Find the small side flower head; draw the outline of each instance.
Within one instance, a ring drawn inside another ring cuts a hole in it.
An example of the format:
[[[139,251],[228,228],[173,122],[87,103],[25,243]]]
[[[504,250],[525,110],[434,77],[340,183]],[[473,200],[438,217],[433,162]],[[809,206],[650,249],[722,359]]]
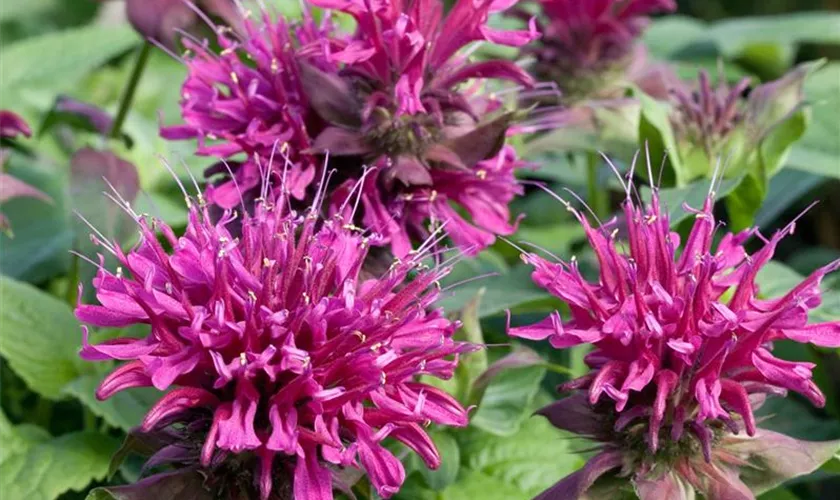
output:
[[[607,97],[626,80],[627,72],[644,59],[644,51],[635,43],[648,24],[650,15],[676,10],[675,0],[602,0],[590,1],[568,0],[539,0],[542,15],[537,24],[538,30],[542,35],[539,41],[525,48],[523,52],[536,58],[535,73],[539,78],[557,82],[563,92],[564,100],[569,103],[588,98]]]
[[[313,65],[302,65],[305,92],[322,119],[330,125],[314,139],[314,150],[332,155],[348,166],[341,171],[351,186],[363,176],[363,165],[373,168],[362,186],[363,222],[383,234],[396,256],[402,257],[429,234],[429,225],[448,220],[450,236],[465,251],[473,254],[492,243],[496,234],[511,234],[516,228],[510,221],[508,203],[520,191],[512,172],[523,165],[512,149],[505,148],[505,135],[518,114],[500,110],[500,102],[479,92],[489,80],[501,80],[528,87],[534,83],[530,76],[510,60],[470,62],[462,50],[475,40],[519,47],[535,38],[535,31],[500,31],[487,26],[488,16],[515,3],[486,0],[458,0],[444,17],[442,0],[388,0],[375,3],[361,0],[312,0],[313,5],[340,10],[355,17],[359,29],[351,39],[332,38],[327,49],[321,44],[314,44],[305,52],[317,56],[327,51],[329,59],[340,67],[337,73],[320,70]],[[342,205],[347,199],[339,190],[333,204]]]
[[[297,200],[304,199],[323,161],[313,154],[307,153],[312,147],[312,138],[324,128],[307,99],[296,60],[301,47],[324,39],[333,28],[328,18],[321,24],[316,24],[307,11],[299,22],[290,22],[281,17],[273,21],[267,12],[262,12],[260,19],[252,19],[250,14],[243,19],[241,34],[224,27],[215,27],[217,44],[222,48],[218,55],[212,51],[209,43],[186,38],[182,41],[187,50],[183,58],[189,72],[181,91],[181,110],[184,124],[162,127],[161,136],[169,140],[198,139],[197,155],[217,157],[223,161],[207,170],[207,176],[221,176],[206,192],[207,201],[223,209],[230,209],[239,206],[241,192],[250,205],[259,195],[264,170],[271,165],[277,166],[271,173],[271,181],[278,186],[282,183]],[[311,59],[310,64],[329,64]]]
[[[220,496],[235,498],[332,500],[334,487],[341,487],[340,470],[362,469],[379,495],[386,498],[398,491],[406,476],[402,464],[382,443],[388,436],[407,445],[431,468],[439,467],[441,457],[423,427],[432,424],[466,426],[468,413],[451,395],[417,380],[418,375],[451,378],[460,354],[473,348],[451,339],[458,324],[431,307],[438,294],[437,281],[449,270],[445,267],[427,268],[420,264],[428,252],[422,250],[394,263],[379,278],[361,279],[360,272],[373,236],[344,223],[341,218],[319,219],[317,205],[301,214],[288,210],[288,197],[271,198],[266,185],[253,213],[242,213],[241,237],[234,237],[227,228],[238,215],[228,210],[214,223],[201,199],[190,206],[188,227],[179,237],[164,222],[135,215],[141,231],[141,241],[130,253],[94,236],[121,264],[114,273],[101,268],[94,282],[99,304],[79,304],[75,314],[85,324],[114,328],[148,324],[151,333],[140,338],[124,337],[92,345],[86,332],[81,357],[93,361],[118,360],[124,362],[103,380],[95,395],[101,400],[133,387],[152,387],[165,392],[146,415],[138,432],[147,438],[166,437],[148,467],[168,462],[186,474],[197,470]]]
[[[840,322],[809,323],[808,311],[820,303],[820,280],[840,266],[840,260],[824,266],[781,297],[762,297],[755,276],[771,259],[779,242],[794,230],[795,222],[766,239],[754,229],[735,234],[723,233],[712,212],[713,195],[694,214],[693,228],[684,243],[672,229],[655,189],[650,203],[641,207],[628,197],[622,208],[627,231],[623,242],[609,225],[596,228],[569,206],[583,226],[600,268],[597,282],[586,281],[575,260],[552,262],[533,254],[523,254],[523,260],[534,267],[533,280],[569,306],[571,315],[564,319],[557,312],[537,324],[510,328],[509,335],[534,340],[548,340],[555,349],[590,344],[593,350],[584,358],[591,372],[561,387],[573,394],[539,411],[556,426],[601,442],[601,453],[582,469],[543,494],[540,499],[580,498],[599,476],[610,472],[629,481],[643,499],[671,498],[664,491],[695,490],[709,499],[753,499],[748,478],[739,478],[739,470],[757,461],[769,461],[773,445],[792,450],[789,468],[773,463],[782,478],[810,472],[835,452],[838,444],[805,443],[758,428],[753,408],[766,396],[795,391],[821,407],[826,400],[812,379],[812,363],[787,361],[772,354],[773,343],[784,340],[830,347],[840,347]],[[765,242],[759,251],[749,255],[743,245],[752,236]]]

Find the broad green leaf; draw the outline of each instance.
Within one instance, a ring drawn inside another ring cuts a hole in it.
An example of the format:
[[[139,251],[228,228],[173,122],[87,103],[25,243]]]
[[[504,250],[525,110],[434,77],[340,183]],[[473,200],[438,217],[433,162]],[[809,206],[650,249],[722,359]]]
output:
[[[840,122],[837,118],[837,113],[840,108],[840,63],[832,62],[805,81],[805,98],[811,105],[811,122],[803,138],[794,147],[788,159],[788,164],[793,168],[829,177],[840,178],[840,165],[837,160],[840,156]]]
[[[522,422],[530,416],[532,404],[538,392],[543,378],[546,372],[546,367],[539,365],[512,368],[504,371],[495,376],[486,388],[476,411],[471,418],[471,426],[498,436],[511,436],[519,430]]]
[[[476,293],[479,288],[486,288],[479,310],[479,317],[482,318],[502,313],[508,309],[542,299],[550,296],[549,294],[535,285],[530,278],[531,268],[520,263],[509,271],[501,273],[497,276],[493,276],[478,280],[455,287],[452,291],[452,295],[445,296],[436,304],[448,311],[460,311]]]
[[[0,302],[3,306],[0,310],[0,353],[8,362],[11,367],[34,391],[47,398],[61,399],[63,387],[80,376],[80,372],[77,351],[81,336],[78,323],[69,307],[54,297],[30,285],[3,276],[0,280]]]
[[[103,418],[109,425],[127,431],[139,425],[148,410],[160,397],[160,393],[151,389],[133,389],[122,391],[103,401],[96,399],[95,392],[100,382],[100,376],[88,374],[80,377],[66,385],[62,392],[77,399],[96,415]]]
[[[535,416],[529,418],[517,433],[508,437],[497,437],[470,431],[460,439],[464,465],[468,469],[496,479],[505,484],[512,484],[522,493],[508,498],[531,498],[583,465],[583,458],[575,452],[576,447],[587,446],[579,440],[571,440],[569,435],[552,427],[544,418]],[[457,484],[461,484],[465,480],[459,480]],[[464,498],[482,498],[465,496]]]
[[[567,223],[556,224],[549,226],[521,226],[517,233],[511,237],[511,240],[526,249],[542,253],[544,250],[558,256],[567,256],[570,252],[571,246],[585,238],[585,232],[582,225],[578,221],[574,220]],[[520,252],[515,248],[509,245],[499,245],[500,251],[508,258],[516,258]]]
[[[118,446],[118,441],[109,436],[93,432],[75,432],[54,438],[48,438],[32,444],[7,458],[3,463],[3,474],[0,474],[0,490],[5,498],[35,500],[52,500],[68,490],[81,490],[93,480],[101,480],[106,476],[111,455]]]
[[[775,261],[770,261],[763,266],[758,273],[755,281],[759,288],[760,296],[764,298],[773,298],[782,296],[801,282],[805,278],[794,270],[781,262]]]
[[[54,5],[56,0],[33,0],[19,1],[5,1],[0,4],[0,22],[10,21],[33,16],[38,14],[46,10]]]
[[[513,485],[509,484],[498,478],[480,472],[472,471],[467,473],[464,477],[436,496],[437,500],[461,500],[470,499],[493,500],[518,500],[527,498],[526,494]]]
[[[653,56],[659,59],[671,58],[693,44],[706,39],[707,27],[703,22],[691,17],[679,15],[672,15],[656,19],[643,35],[643,40]]]
[[[840,44],[840,14],[833,12],[802,12],[775,16],[745,17],[720,21],[711,25],[707,32],[707,37],[715,42],[726,57],[738,56],[751,45],[765,43],[782,44],[814,43],[821,44]]]
[[[694,182],[683,188],[668,188],[659,190],[660,205],[667,210],[672,227],[693,214],[685,210],[684,205],[696,209],[702,209],[703,205],[711,190],[711,180],[703,179]],[[715,191],[716,198],[721,199],[727,196],[740,183],[739,178],[722,181]],[[647,203],[651,198],[651,191],[649,187],[643,186],[641,188],[643,198]]]
[[[3,204],[2,211],[9,218],[13,237],[0,233],[0,270],[5,275],[18,279],[37,283],[51,278],[65,271],[69,261],[73,232],[70,226],[64,183],[67,177],[56,167],[49,168],[37,164],[39,161],[13,153],[6,165],[9,173],[44,192],[52,198],[53,204],[30,198],[18,198]]]
[[[97,24],[47,34],[22,40],[5,47],[0,53],[5,68],[14,68],[14,71],[4,71],[0,80],[0,95],[29,88],[60,89],[68,88],[71,84],[102,64],[136,46],[140,41],[139,37],[128,25],[112,26]],[[8,102],[2,107],[8,107]]]
[[[422,462],[416,454],[411,455],[412,459],[418,464],[416,468],[424,479],[429,488],[438,491],[443,490],[456,481],[461,465],[461,458],[458,443],[452,435],[444,431],[432,431],[429,434],[438,449],[441,457],[441,466],[436,470],[429,469]]]
[[[690,173],[686,172],[679,155],[676,137],[670,121],[670,110],[667,104],[657,101],[640,90],[634,89],[633,96],[641,102],[641,116],[639,126],[639,144],[645,144],[649,151],[651,160],[655,164],[664,158],[664,172],[662,176],[664,182],[669,185],[673,184],[679,187],[684,186],[692,176]],[[646,169],[641,169],[637,172],[642,176],[646,176]]]
[[[770,180],[766,199],[772,200],[772,203],[764,203],[759,210],[755,217],[754,225],[759,228],[770,226],[776,219],[782,213],[792,205],[802,199],[803,196],[825,181],[823,177],[806,172],[790,169],[783,169]]]

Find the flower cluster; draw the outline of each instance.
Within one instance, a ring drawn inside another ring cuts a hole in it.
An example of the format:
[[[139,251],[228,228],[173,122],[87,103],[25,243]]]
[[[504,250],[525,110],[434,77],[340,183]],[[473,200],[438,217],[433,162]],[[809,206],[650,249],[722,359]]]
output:
[[[567,101],[574,101],[586,97],[599,97],[615,80],[620,78],[641,56],[635,42],[648,23],[648,15],[677,9],[674,0],[599,0],[589,1],[567,0],[539,0],[543,17],[537,25],[542,37],[539,42],[525,49],[526,53],[536,58],[535,72],[539,77],[559,83]]]
[[[207,190],[206,197],[208,201],[222,208],[232,208],[240,204],[240,192],[247,202],[252,204],[271,164],[280,166],[270,176],[276,185],[283,184],[297,200],[305,197],[307,188],[316,176],[321,160],[308,152],[312,146],[312,138],[322,130],[323,124],[313,111],[305,94],[296,59],[299,47],[318,43],[333,29],[328,18],[319,26],[307,13],[299,23],[291,25],[281,17],[273,22],[265,11],[260,20],[243,19],[244,35],[238,35],[223,27],[217,28],[217,41],[222,49],[220,54],[213,53],[207,42],[202,44],[187,38],[182,41],[188,50],[185,56],[188,74],[182,88],[182,116],[185,124],[161,128],[161,136],[173,140],[197,138],[199,142],[198,154],[226,159],[233,158],[238,161],[220,163],[208,170],[208,175],[222,174],[222,180]],[[310,57],[310,64],[329,65],[326,61]]]
[[[522,258],[534,267],[533,278],[536,283],[564,301],[570,307],[570,318],[565,320],[557,313],[534,325],[510,328],[510,335],[533,340],[547,339],[556,349],[586,344],[594,347],[585,360],[592,372],[564,385],[575,394],[545,408],[539,412],[557,426],[604,442],[604,452],[588,465],[586,474],[597,472],[583,489],[579,474],[547,491],[542,498],[577,498],[599,475],[621,467],[635,474],[636,487],[667,471],[709,498],[724,498],[715,492],[749,491],[738,478],[738,454],[726,448],[743,428],[749,437],[759,435],[752,405],[764,395],[796,391],[820,407],[826,400],[812,379],[813,364],[783,360],[773,355],[772,343],[784,339],[821,346],[840,347],[840,322],[808,324],[808,311],[820,303],[819,281],[828,273],[840,267],[840,260],[821,268],[780,298],[761,297],[755,276],[769,262],[780,240],[794,230],[794,223],[765,240],[756,230],[724,234],[715,248],[713,242],[718,227],[712,212],[711,195],[701,210],[694,211],[695,223],[684,244],[670,229],[670,222],[655,193],[645,209],[634,205],[629,198],[623,206],[627,243],[616,241],[618,230],[591,227],[577,212],[601,269],[597,283],[585,281],[576,262],[551,262],[530,253]],[[752,235],[762,239],[764,246],[750,256],[742,246]]]
[[[448,269],[422,267],[423,249],[395,263],[379,277],[362,281],[358,276],[373,238],[335,218],[322,220],[314,207],[301,214],[282,209],[289,201],[281,197],[273,204],[263,201],[255,205],[253,215],[243,214],[240,238],[234,238],[227,228],[236,215],[229,211],[214,223],[202,203],[190,207],[188,228],[180,238],[162,222],[137,217],[142,236],[139,245],[126,255],[117,245],[93,238],[115,256],[121,265],[114,274],[102,268],[94,281],[99,305],[79,305],[75,313],[82,322],[101,327],[151,326],[149,335],[139,338],[120,338],[91,345],[86,329],[82,357],[87,360],[126,360],[103,381],[95,394],[102,400],[129,388],[150,386],[167,393],[145,415],[140,431],[186,441],[165,446],[151,463],[174,462],[182,467],[207,471],[215,490],[233,497],[265,498],[290,489],[297,500],[331,499],[337,470],[362,468],[381,497],[388,497],[398,490],[406,476],[401,462],[381,444],[388,435],[414,450],[430,468],[439,466],[441,458],[423,427],[432,423],[457,426],[467,425],[467,411],[447,393],[418,381],[417,376],[452,377],[459,354],[472,348],[451,339],[457,324],[430,308],[438,294],[435,284]]]
[[[521,190],[514,180],[513,171],[522,165],[511,149],[503,149],[505,134],[515,116],[499,111],[500,103],[477,92],[481,85],[464,86],[468,81],[504,80],[528,87],[534,80],[511,61],[493,60],[472,63],[459,51],[471,42],[482,40],[510,46],[522,46],[537,35],[532,31],[497,31],[487,26],[488,15],[516,2],[492,0],[459,0],[444,18],[441,0],[425,0],[368,2],[360,0],[312,0],[313,5],[337,9],[355,16],[359,31],[350,39],[330,39],[330,59],[341,67],[339,73],[328,73],[308,65],[304,66],[305,87],[316,110],[331,125],[315,138],[314,149],[338,157],[348,185],[354,185],[362,177],[365,164],[374,170],[363,186],[364,224],[382,233],[398,257],[409,253],[413,241],[422,241],[428,234],[427,222],[447,221],[454,240],[468,253],[474,253],[493,242],[495,234],[511,234],[515,228],[509,221],[508,202]],[[344,204],[346,189],[339,189],[334,204]],[[464,218],[456,206],[469,214],[470,220]],[[311,51],[320,55],[320,45]]]

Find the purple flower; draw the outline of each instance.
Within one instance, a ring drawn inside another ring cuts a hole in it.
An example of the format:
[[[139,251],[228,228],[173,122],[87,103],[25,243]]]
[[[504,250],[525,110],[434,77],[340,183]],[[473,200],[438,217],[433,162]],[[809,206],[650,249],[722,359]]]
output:
[[[796,391],[820,407],[826,400],[812,379],[812,363],[786,361],[773,355],[772,344],[780,339],[831,347],[840,347],[840,322],[808,324],[808,311],[820,304],[820,279],[840,266],[840,260],[822,267],[782,297],[760,297],[755,275],[770,261],[779,241],[794,230],[794,222],[765,240],[754,228],[737,234],[727,233],[714,245],[717,224],[712,213],[713,199],[709,197],[701,210],[693,211],[696,220],[685,243],[671,231],[667,211],[662,210],[655,191],[651,203],[642,209],[628,199],[624,206],[627,241],[620,244],[609,227],[595,228],[570,207],[584,227],[600,267],[598,282],[585,281],[575,260],[553,263],[531,253],[522,258],[534,267],[533,280],[571,308],[568,320],[555,313],[539,323],[510,329],[510,335],[535,340],[547,339],[556,349],[586,344],[594,347],[585,359],[591,373],[564,385],[575,394],[539,411],[557,426],[604,442],[603,452],[584,469],[598,476],[619,466],[632,473],[636,486],[664,472],[671,473],[709,498],[753,498],[749,496],[724,497],[715,492],[707,481],[750,492],[737,477],[739,464],[728,444],[742,430],[758,440],[760,435],[753,412],[754,402],[765,395]],[[540,498],[577,498],[585,488],[573,496],[559,494],[570,484],[566,480]],[[750,256],[742,246],[753,235],[763,240],[764,246]]]
[[[283,184],[298,199],[302,199],[322,162],[316,155],[306,153],[312,146],[311,138],[323,129],[322,121],[313,111],[304,92],[296,60],[296,53],[301,46],[316,43],[326,37],[331,27],[328,20],[319,26],[306,12],[301,23],[289,24],[283,17],[273,22],[265,11],[260,21],[247,18],[243,21],[243,35],[237,35],[224,28],[217,28],[217,40],[222,49],[221,54],[213,53],[206,42],[201,44],[187,38],[182,41],[188,49],[185,59],[189,74],[182,88],[182,114],[185,124],[161,128],[161,135],[170,140],[198,138],[199,144],[196,154],[234,160],[220,163],[208,170],[208,175],[223,174],[222,180],[208,189],[206,196],[208,201],[222,208],[232,208],[239,205],[241,196],[253,201],[266,175],[262,171],[270,169],[269,165],[277,165],[270,178],[277,185]],[[322,62],[326,70],[330,63]]]
[[[8,152],[4,149],[0,149],[0,204],[15,198],[25,197],[38,199],[47,203],[53,203],[52,198],[41,191],[2,171]],[[13,140],[20,136],[31,137],[31,129],[24,119],[13,112],[6,110],[0,110],[0,139]],[[0,230],[11,236],[11,227],[7,216],[0,212]]]
[[[129,21],[136,31],[146,38],[157,40],[171,47],[175,47],[181,31],[191,28],[197,24],[200,16],[210,15],[217,16],[236,29],[241,29],[242,17],[233,0],[154,0],[126,0],[126,14]]]
[[[125,255],[118,246],[99,240],[122,264],[114,274],[102,268],[94,282],[100,305],[79,305],[75,314],[83,322],[105,328],[149,324],[152,332],[143,338],[121,338],[91,345],[86,335],[81,355],[85,360],[126,360],[103,381],[95,395],[102,400],[128,388],[149,386],[168,391],[146,415],[140,430],[144,433],[188,432],[181,445],[193,451],[186,455],[170,448],[161,460],[201,468],[204,474],[253,478],[243,487],[264,499],[290,485],[297,500],[331,499],[335,473],[344,468],[363,468],[379,495],[387,498],[398,491],[406,475],[400,461],[381,444],[389,436],[407,445],[434,469],[441,458],[423,427],[431,423],[458,426],[467,424],[467,411],[447,393],[416,380],[419,375],[451,378],[459,355],[472,347],[451,340],[457,324],[444,317],[442,311],[429,309],[438,295],[436,283],[449,269],[425,269],[420,262],[426,251],[396,262],[380,277],[363,281],[358,277],[372,238],[335,218],[320,220],[314,207],[301,215],[283,210],[289,200],[281,196],[273,205],[257,202],[253,215],[243,214],[240,239],[232,237],[226,227],[236,216],[229,210],[214,224],[202,204],[190,207],[188,228],[179,238],[161,221],[137,218],[142,236],[139,246]]]
[[[563,91],[566,101],[575,101],[586,97],[601,96],[634,65],[635,61],[644,59],[644,52],[635,42],[647,25],[651,14],[676,10],[675,0],[539,0],[544,18],[536,24],[542,36],[538,42],[525,48],[525,53],[534,56],[536,60],[535,72],[538,77],[557,82]]]
[[[441,0],[418,0],[414,1],[312,0],[313,5],[345,11],[355,17],[359,29],[351,39],[331,39],[327,46],[315,44],[303,52],[320,56],[325,52],[341,69],[337,72],[327,72],[306,64],[303,68],[304,86],[316,111],[330,125],[315,138],[314,150],[339,158],[340,173],[351,186],[362,178],[364,164],[374,168],[363,186],[364,224],[383,234],[397,256],[404,256],[412,249],[411,241],[422,241],[429,234],[428,223],[451,221],[451,233],[465,252],[474,253],[493,242],[495,234],[511,234],[516,228],[509,222],[508,201],[521,190],[511,173],[523,164],[503,144],[515,114],[500,112],[500,102],[477,93],[479,84],[490,79],[509,81],[527,87],[533,84],[531,77],[511,61],[495,60],[471,63],[459,51],[474,40],[519,47],[535,38],[535,31],[497,31],[486,25],[489,14],[509,8],[515,1],[459,0],[445,17]],[[333,197],[333,208],[347,204],[346,188]],[[470,214],[469,220],[457,214],[459,208]]]

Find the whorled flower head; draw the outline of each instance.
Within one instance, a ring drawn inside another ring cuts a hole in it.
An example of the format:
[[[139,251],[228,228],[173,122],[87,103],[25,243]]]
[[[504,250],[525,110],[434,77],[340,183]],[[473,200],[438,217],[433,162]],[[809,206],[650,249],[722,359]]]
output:
[[[199,18],[209,14],[218,17],[235,29],[241,29],[242,17],[234,0],[126,0],[126,14],[130,23],[143,37],[156,40],[171,47],[176,47],[180,31],[191,28],[198,24]]]
[[[85,340],[81,356],[88,360],[126,360],[101,383],[96,396],[102,400],[128,388],[149,386],[168,391],[147,414],[140,429],[146,433],[161,432],[174,425],[190,437],[175,459],[202,469],[210,484],[216,472],[232,470],[235,478],[252,478],[250,497],[268,498],[290,488],[296,500],[333,499],[332,471],[342,468],[362,468],[379,494],[387,498],[399,489],[406,475],[400,461],[380,443],[389,435],[417,452],[430,468],[440,465],[440,456],[423,427],[431,423],[466,426],[468,413],[453,397],[416,379],[420,375],[451,377],[459,354],[472,347],[451,340],[457,325],[443,316],[442,311],[429,309],[438,294],[435,283],[448,269],[426,269],[420,263],[424,250],[394,263],[381,277],[362,281],[358,275],[369,248],[370,238],[336,218],[320,220],[314,207],[301,215],[283,210],[289,201],[281,196],[273,206],[262,200],[241,222],[241,238],[233,238],[226,227],[235,216],[229,211],[215,224],[201,205],[190,207],[188,228],[181,238],[160,221],[137,218],[143,236],[137,247],[125,255],[118,246],[99,240],[122,264],[114,274],[102,268],[94,281],[100,305],[79,305],[75,315],[86,324],[104,327],[150,324],[151,334],[141,338],[121,338],[94,345]],[[171,446],[160,460],[173,460]]]
[[[449,221],[449,231],[466,252],[475,252],[493,242],[495,234],[510,234],[514,229],[509,220],[508,201],[520,191],[511,172],[521,165],[511,150],[503,149],[506,134],[515,114],[500,112],[500,103],[478,93],[481,83],[493,78],[527,86],[533,85],[531,77],[511,61],[495,60],[471,63],[459,51],[471,42],[482,40],[510,46],[521,46],[536,37],[533,31],[496,31],[486,25],[489,14],[511,7],[516,0],[458,0],[444,18],[442,0],[312,0],[313,5],[341,10],[355,17],[359,28],[353,38],[329,40],[329,58],[341,67],[337,73],[321,71],[310,65],[302,66],[305,88],[318,114],[330,124],[315,140],[314,149],[340,159],[339,173],[353,185],[362,177],[364,164],[373,168],[364,186],[364,224],[380,232],[389,240],[396,255],[403,256],[411,250],[411,241],[423,240],[428,233],[427,222]],[[321,55],[324,47],[315,44],[307,53]],[[470,221],[459,215],[456,206],[468,212]],[[333,201],[339,205],[347,201],[339,195]]]
[[[718,155],[729,134],[744,121],[746,108],[743,95],[750,85],[750,78],[744,78],[732,87],[721,77],[716,86],[712,86],[708,72],[701,69],[696,88],[691,88],[686,85],[677,86],[671,90],[674,109],[672,116],[675,131],[683,141],[703,147],[710,158]]]
[[[795,229],[793,223],[766,240],[755,230],[724,234],[716,246],[713,241],[719,228],[712,213],[711,195],[701,210],[693,212],[696,220],[686,242],[670,230],[669,219],[655,192],[650,204],[642,209],[628,200],[624,205],[627,240],[621,244],[607,228],[595,229],[578,213],[600,267],[598,282],[585,281],[576,262],[551,262],[530,253],[522,258],[534,267],[533,281],[568,304],[571,316],[565,320],[557,313],[536,324],[509,329],[510,335],[535,340],[548,339],[556,349],[589,343],[594,348],[585,359],[591,373],[564,385],[577,393],[539,411],[557,426],[604,442],[606,451],[590,466],[603,472],[620,467],[635,475],[636,483],[672,471],[708,498],[723,498],[712,491],[710,485],[745,490],[738,478],[738,462],[726,448],[744,428],[748,436],[760,435],[753,412],[754,399],[793,390],[821,407],[826,400],[812,379],[812,363],[786,361],[773,355],[773,343],[784,339],[821,346],[840,347],[840,322],[808,324],[808,311],[820,304],[819,282],[828,273],[840,267],[840,261],[822,267],[782,297],[762,297],[755,276],[769,262],[780,240]],[[542,498],[578,498],[568,493],[569,482],[562,482]],[[764,246],[750,256],[742,246],[752,235],[762,239]]]
[[[243,19],[244,34],[239,35],[223,27],[217,28],[217,42],[222,49],[220,54],[213,53],[207,42],[199,43],[187,37],[182,42],[188,49],[184,58],[189,74],[183,85],[181,105],[184,125],[163,127],[160,134],[167,139],[199,139],[197,154],[236,161],[220,163],[208,170],[208,175],[222,174],[222,180],[207,190],[206,196],[208,201],[222,208],[232,208],[240,204],[240,193],[250,203],[256,197],[269,165],[278,165],[270,179],[277,185],[283,184],[298,199],[302,199],[322,161],[307,152],[312,146],[312,138],[323,129],[323,123],[311,108],[304,91],[296,59],[299,48],[323,40],[332,29],[328,18],[319,26],[306,11],[299,23],[289,23],[282,16],[273,22],[265,11],[260,20]],[[331,65],[322,58],[310,58],[310,64]],[[232,172],[235,180],[226,176]]]
[[[624,74],[638,55],[636,41],[648,23],[651,14],[676,10],[675,0],[539,0],[542,15],[537,24],[542,39],[525,49],[525,53],[534,56],[536,60],[535,72],[538,77],[557,82],[563,91],[565,99],[573,101],[586,97],[598,97],[605,87]]]

